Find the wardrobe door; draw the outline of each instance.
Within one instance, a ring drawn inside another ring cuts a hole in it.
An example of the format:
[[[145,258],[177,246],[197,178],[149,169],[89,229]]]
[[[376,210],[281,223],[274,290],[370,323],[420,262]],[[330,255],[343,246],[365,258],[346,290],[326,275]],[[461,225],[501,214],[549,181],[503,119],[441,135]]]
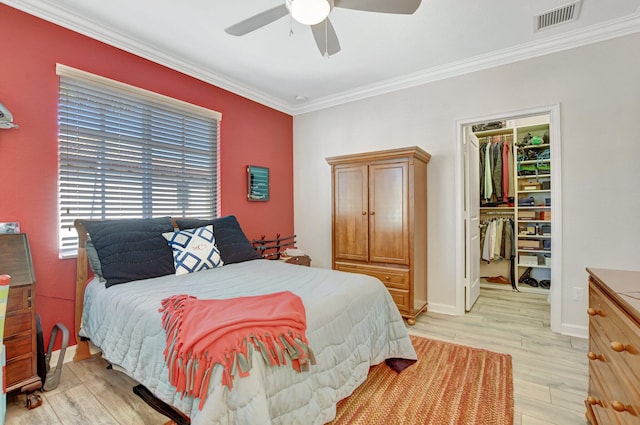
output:
[[[333,245],[334,259],[368,261],[368,204],[367,200],[368,182],[366,165],[354,166],[336,166],[334,170]]]
[[[369,262],[400,264],[409,265],[408,195],[408,165],[407,161],[373,163],[369,167]]]

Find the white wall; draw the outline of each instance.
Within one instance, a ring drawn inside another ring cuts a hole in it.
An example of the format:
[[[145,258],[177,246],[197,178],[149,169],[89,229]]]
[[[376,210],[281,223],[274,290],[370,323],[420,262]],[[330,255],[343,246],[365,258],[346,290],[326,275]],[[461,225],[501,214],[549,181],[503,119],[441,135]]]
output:
[[[587,332],[586,301],[573,301],[573,287],[587,288],[585,267],[622,268],[640,270],[640,53],[640,33],[617,39],[404,90],[294,117],[294,199],[295,227],[299,246],[308,252],[317,267],[331,267],[331,205],[330,168],[324,158],[328,156],[417,145],[433,155],[428,167],[429,272],[428,277],[430,310],[452,311],[455,304],[455,169],[456,120],[522,110],[559,103],[561,107],[563,247],[562,282],[562,329],[575,333]]]

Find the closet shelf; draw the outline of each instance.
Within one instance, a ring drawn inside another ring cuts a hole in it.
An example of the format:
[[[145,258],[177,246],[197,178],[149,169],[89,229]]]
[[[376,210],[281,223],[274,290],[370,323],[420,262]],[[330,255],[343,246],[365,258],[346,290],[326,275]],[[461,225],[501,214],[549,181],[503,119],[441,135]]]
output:
[[[527,165],[541,163],[550,163],[551,161],[550,159],[546,159],[540,160],[535,159],[533,160],[529,160],[519,161],[518,163],[522,165]],[[529,177],[535,177],[535,175],[530,175],[532,176],[526,176]]]
[[[517,208],[520,210],[529,210],[546,209],[550,209],[551,207],[552,206],[538,205],[536,206],[521,206]]]
[[[549,189],[538,189],[534,190],[518,190],[518,193],[549,193],[552,191]]]
[[[529,179],[536,178],[536,176],[534,175],[520,175],[516,177],[519,179]],[[551,175],[549,174],[538,174],[537,178],[540,179],[547,179],[551,177]]]
[[[551,254],[551,250],[533,249],[519,249],[516,251],[524,253],[532,253],[547,254]]]
[[[546,269],[550,269],[551,267],[552,266],[546,265],[540,265],[524,264],[520,264],[519,262],[518,267],[528,267]]]
[[[551,239],[551,235],[537,235],[531,234],[533,235],[525,234],[517,234],[518,238],[523,239]]]
[[[521,148],[525,150],[543,148],[549,148],[550,146],[550,144],[546,143],[547,144],[543,143],[544,144],[535,145],[531,145],[521,146]]]

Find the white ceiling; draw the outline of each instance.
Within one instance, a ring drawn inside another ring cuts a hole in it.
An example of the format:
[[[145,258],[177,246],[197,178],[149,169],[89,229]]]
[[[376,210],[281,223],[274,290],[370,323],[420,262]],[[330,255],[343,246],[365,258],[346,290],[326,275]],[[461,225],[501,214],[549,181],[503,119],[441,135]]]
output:
[[[257,13],[281,4],[284,0],[109,0],[10,0],[1,2],[175,69],[287,113],[294,115],[394,90],[640,31],[640,0],[584,0],[577,20],[540,31],[534,31],[534,16],[573,2],[575,0],[424,0],[414,15],[392,15],[333,8],[330,17],[341,44],[341,51],[327,59],[319,53],[309,28],[286,17],[242,37],[227,35],[225,28]]]

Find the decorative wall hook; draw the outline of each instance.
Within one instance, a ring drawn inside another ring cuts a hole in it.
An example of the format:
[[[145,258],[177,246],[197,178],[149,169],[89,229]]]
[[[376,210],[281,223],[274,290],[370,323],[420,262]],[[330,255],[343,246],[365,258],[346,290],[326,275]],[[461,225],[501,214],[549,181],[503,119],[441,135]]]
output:
[[[10,111],[0,102],[0,129],[3,129],[18,128],[19,126],[13,123],[13,117]]]

